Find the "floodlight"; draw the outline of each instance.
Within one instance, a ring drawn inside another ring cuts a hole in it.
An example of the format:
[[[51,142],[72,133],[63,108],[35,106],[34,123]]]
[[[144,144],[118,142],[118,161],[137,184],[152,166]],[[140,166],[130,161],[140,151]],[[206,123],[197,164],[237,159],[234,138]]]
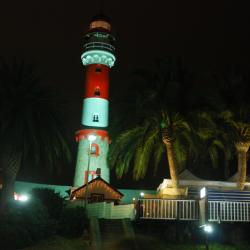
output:
[[[88,141],[91,142],[95,141],[96,139],[96,135],[92,134],[88,135]]]
[[[205,197],[206,197],[207,193],[206,187],[203,187],[200,191],[200,197],[201,199]]]
[[[205,225],[204,227],[204,231],[207,233],[212,233],[213,231],[213,229],[211,225]]]

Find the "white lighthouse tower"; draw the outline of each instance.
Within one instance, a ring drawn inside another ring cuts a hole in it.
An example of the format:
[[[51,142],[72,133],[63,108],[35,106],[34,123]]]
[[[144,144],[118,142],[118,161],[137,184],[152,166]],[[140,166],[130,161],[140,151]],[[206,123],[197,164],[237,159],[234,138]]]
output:
[[[79,143],[74,181],[74,187],[79,187],[98,176],[99,176],[106,181],[109,182],[109,169],[107,163],[107,155],[110,141],[107,129],[108,124],[109,104],[109,74],[110,68],[114,65],[115,59],[114,50],[115,52],[114,43],[115,40],[111,33],[111,26],[107,18],[103,16],[97,16],[91,22],[87,33],[84,38],[83,52],[81,56],[82,62],[85,67],[85,81],[83,101],[82,119],[81,121],[82,129],[76,132],[76,141]]]

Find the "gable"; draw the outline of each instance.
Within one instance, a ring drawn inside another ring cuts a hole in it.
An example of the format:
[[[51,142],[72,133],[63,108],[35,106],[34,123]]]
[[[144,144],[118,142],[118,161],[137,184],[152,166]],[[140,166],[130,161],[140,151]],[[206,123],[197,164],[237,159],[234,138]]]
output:
[[[104,196],[104,200],[120,200],[123,196],[124,195],[114,188],[109,184],[99,177],[97,177],[97,178],[89,182],[88,187],[88,197],[91,197],[91,194],[103,194]],[[86,184],[85,184],[72,192],[71,197],[72,198],[78,199],[82,199],[85,198],[86,190]]]

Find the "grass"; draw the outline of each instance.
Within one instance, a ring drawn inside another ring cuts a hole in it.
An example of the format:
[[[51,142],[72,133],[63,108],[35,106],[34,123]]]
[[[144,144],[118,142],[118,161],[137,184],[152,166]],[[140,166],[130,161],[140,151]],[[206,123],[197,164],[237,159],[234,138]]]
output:
[[[209,250],[248,250],[250,249],[249,246],[228,246],[217,244],[210,244],[209,246]],[[172,245],[170,245],[165,248],[167,250],[200,250],[205,250],[205,246],[201,246],[187,245],[180,245],[176,246]]]
[[[56,236],[49,239],[39,242],[36,246],[28,247],[21,250],[90,250],[88,242],[81,237],[79,238],[69,239],[58,236]],[[161,242],[154,238],[149,239],[144,237],[138,237],[138,249],[141,250],[156,250],[154,249],[161,250],[205,250],[205,246],[203,245],[179,244],[180,245],[171,244],[167,245],[165,242]],[[215,244],[209,244],[209,250],[250,250],[250,246],[234,246]],[[114,250],[133,249],[129,247],[131,242],[128,238],[123,241],[118,242],[107,248],[110,250]]]
[[[50,238],[40,242],[37,245],[29,247],[22,249],[23,250],[88,250],[88,242],[82,238],[75,238],[71,239],[65,238],[59,236],[55,236],[55,237]]]

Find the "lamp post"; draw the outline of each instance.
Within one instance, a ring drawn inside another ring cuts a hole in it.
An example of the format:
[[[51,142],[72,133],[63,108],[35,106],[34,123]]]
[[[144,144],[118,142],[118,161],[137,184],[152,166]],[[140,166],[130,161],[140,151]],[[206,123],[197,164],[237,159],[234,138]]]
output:
[[[204,231],[205,239],[205,249],[208,250],[209,250],[208,238],[208,234],[212,233],[213,230],[212,226],[208,224],[208,205],[207,188],[205,187],[203,187],[200,191],[199,210],[200,208],[200,227],[202,227]]]
[[[89,135],[88,136],[89,147],[88,150],[88,157],[87,172],[86,185],[85,198],[85,210],[87,209],[88,197],[88,188],[89,176],[90,160],[91,154],[92,142],[96,140],[96,135],[92,134],[91,134]]]

